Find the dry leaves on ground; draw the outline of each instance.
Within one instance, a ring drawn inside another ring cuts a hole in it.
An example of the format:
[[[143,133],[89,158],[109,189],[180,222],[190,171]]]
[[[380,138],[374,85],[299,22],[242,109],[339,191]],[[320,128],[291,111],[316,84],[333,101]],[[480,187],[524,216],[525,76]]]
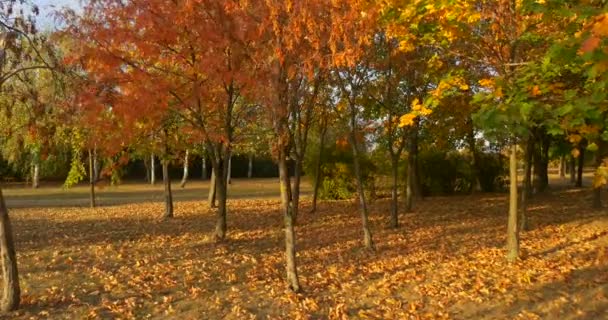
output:
[[[608,214],[604,211],[590,211],[586,192],[564,192],[534,200],[530,209],[531,230],[521,234],[523,259],[512,265],[505,263],[506,195],[481,195],[468,197],[430,198],[419,203],[415,213],[401,215],[401,226],[397,231],[385,228],[390,205],[382,199],[372,205],[372,221],[377,253],[361,250],[361,233],[356,204],[349,202],[325,202],[318,213],[310,216],[304,208],[297,228],[299,273],[305,292],[297,295],[287,291],[284,280],[282,219],[275,201],[251,200],[229,201],[229,242],[214,244],[210,238],[215,216],[202,202],[181,202],[176,204],[176,218],[169,221],[157,221],[162,204],[137,204],[91,209],[74,208],[16,209],[12,212],[23,290],[23,308],[9,316],[15,319],[61,318],[180,319],[306,319],[310,318],[413,319],[497,319],[599,319],[608,314]]]

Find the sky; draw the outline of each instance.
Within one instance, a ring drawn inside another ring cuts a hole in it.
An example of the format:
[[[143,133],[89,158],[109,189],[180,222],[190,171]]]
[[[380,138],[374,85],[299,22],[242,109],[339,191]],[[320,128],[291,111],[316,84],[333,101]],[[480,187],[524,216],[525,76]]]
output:
[[[39,6],[40,10],[40,14],[37,18],[37,24],[39,29],[43,29],[52,30],[56,25],[52,16],[50,16],[53,11],[60,9],[64,7],[68,7],[74,9],[79,9],[81,0],[32,0],[33,3]]]

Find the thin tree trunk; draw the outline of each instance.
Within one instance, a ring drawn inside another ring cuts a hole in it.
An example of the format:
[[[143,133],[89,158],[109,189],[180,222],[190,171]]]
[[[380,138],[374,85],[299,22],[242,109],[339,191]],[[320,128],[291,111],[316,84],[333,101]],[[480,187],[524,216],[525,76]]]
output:
[[[203,154],[202,159],[202,179],[205,180],[208,178],[208,172],[207,165],[206,156],[207,155]]]
[[[527,230],[528,227],[527,222],[527,210],[528,200],[532,194],[532,183],[531,178],[532,172],[532,154],[534,147],[534,141],[530,136],[526,142],[526,146],[524,158],[524,174],[523,189],[521,193],[521,203],[520,207],[521,213],[520,224],[519,226],[520,230]]]
[[[412,190],[414,198],[423,198],[422,186],[420,181],[419,166],[419,162],[418,158],[419,154],[419,135],[418,131],[419,125],[419,119],[415,119],[414,132],[412,138],[411,152],[413,156],[412,161],[413,168],[412,175],[413,173],[412,180]]]
[[[248,165],[248,171],[247,176],[250,180],[253,176],[253,160],[254,156],[253,153],[251,153],[249,154]]]
[[[417,162],[418,150],[417,133],[417,129],[418,128],[414,127],[410,139],[408,154],[407,176],[406,181],[406,208],[405,208],[407,212],[412,212],[413,206],[413,198],[421,195],[421,191],[419,185],[417,175]]]
[[[321,176],[322,160],[324,148],[326,132],[327,132],[327,126],[326,121],[324,121],[319,140],[319,151],[317,157],[315,177],[313,192],[312,206],[311,213],[316,212],[317,206],[317,202],[319,189],[321,182]]]
[[[187,182],[188,176],[189,157],[189,150],[186,150],[183,167],[183,175],[180,186],[182,188],[184,188]]]
[[[278,165],[279,169],[280,185],[280,189],[282,208],[284,219],[285,231],[286,269],[287,281],[290,289],[295,292],[301,291],[297,270],[296,257],[296,247],[295,249],[296,236],[294,227],[293,204],[291,201],[291,184],[287,166],[285,149],[282,149],[279,153]],[[283,146],[280,148],[286,148]]]
[[[542,192],[542,168],[541,170],[542,164],[542,146],[541,148],[542,143],[541,139],[536,135],[534,139],[535,141],[534,146],[532,149],[533,171],[533,193],[538,193]]]
[[[481,171],[479,167],[480,163],[479,155],[477,150],[474,130],[473,125],[473,120],[469,118],[467,122],[468,122],[469,129],[467,135],[467,140],[472,157],[472,161],[471,165],[473,177],[472,182],[471,189],[471,193],[481,191],[480,174]]]
[[[351,110],[351,118],[350,141],[353,153],[353,161],[358,194],[359,194],[360,210],[362,223],[362,227],[364,235],[364,247],[370,250],[375,250],[371,232],[369,226],[368,215],[368,211],[364,189],[359,159],[360,156],[358,147],[356,141],[356,123],[354,106],[350,106]]]
[[[232,155],[231,153],[228,157],[227,174],[226,180],[227,184],[231,184],[231,175],[232,159]]]
[[[212,169],[211,174],[211,176],[209,186],[208,200],[208,204],[210,208],[215,208],[216,206],[216,178],[215,170]]]
[[[413,174],[409,155],[408,158],[408,163],[406,177],[406,195],[405,208],[406,212],[412,212],[413,206],[413,192],[412,188],[413,180]]]
[[[150,160],[151,158],[150,169],[150,181],[151,185],[154,185],[155,183],[156,178],[155,175],[155,158],[154,154],[152,154]]]
[[[510,158],[510,187],[509,210],[507,233],[507,260],[510,262],[515,262],[519,255],[519,242],[517,220],[517,213],[518,209],[517,202],[518,193],[517,180],[517,146],[514,142],[511,147]]]
[[[146,182],[149,183],[151,182],[150,168],[149,159],[148,157],[144,157],[143,160],[143,162],[146,174],[145,179]]]
[[[96,182],[99,181],[100,177],[100,163],[98,160],[97,148],[95,145],[95,147],[93,150],[93,164],[94,174],[94,178]]]
[[[579,148],[581,149],[578,159],[578,169],[577,174],[576,187],[581,188],[583,185],[584,162],[585,154],[584,149],[583,147]]]
[[[605,152],[605,147],[606,143],[600,140],[597,145],[598,145],[598,149],[596,153],[595,165],[596,173],[603,164],[603,159]],[[601,197],[602,185],[596,186],[594,184],[593,193],[592,204],[593,208],[598,209],[602,208],[602,202]]]
[[[301,183],[302,167],[302,163],[303,159],[298,156],[296,156],[294,172],[294,182],[292,188],[292,201],[293,219],[293,223],[296,225],[299,214],[300,187]]]
[[[2,191],[0,188],[0,251],[2,268],[3,288],[2,299],[0,303],[0,310],[3,312],[7,312],[15,310],[19,307],[20,301],[20,290],[18,270],[15,249],[14,245],[11,225],[7,208],[4,201]]]
[[[551,137],[543,130],[543,135],[541,141],[541,167],[540,165],[541,191],[542,192],[546,191],[549,186],[549,177],[548,173],[549,161],[549,151],[551,143]]]
[[[95,187],[96,179],[95,181],[94,162],[94,156],[93,152],[90,148],[88,151],[89,159],[89,171],[90,193],[90,207],[95,209],[96,205]]]
[[[213,173],[217,172],[214,178],[215,182],[215,191],[217,198],[217,204],[216,223],[214,237],[216,241],[222,241],[226,239],[227,225],[227,193],[228,171],[223,169],[229,166],[229,158],[217,164],[214,164]]]
[[[566,170],[567,166],[566,164],[566,160],[565,156],[562,155],[560,158],[559,171],[559,175],[561,179],[565,179],[566,175]]]
[[[162,167],[163,179],[164,188],[165,206],[165,212],[162,218],[166,219],[174,217],[173,208],[172,192],[171,187],[171,183],[169,175],[169,160],[162,160],[161,163]]]
[[[569,165],[570,179],[570,183],[574,185],[576,182],[576,164],[574,156],[570,155]]]
[[[393,228],[399,228],[398,215],[398,171],[399,159],[397,155],[391,155],[392,173],[392,181],[391,216],[390,226]]]
[[[36,160],[33,165],[32,184],[32,188],[36,189],[39,188],[39,167],[40,169],[39,161]]]

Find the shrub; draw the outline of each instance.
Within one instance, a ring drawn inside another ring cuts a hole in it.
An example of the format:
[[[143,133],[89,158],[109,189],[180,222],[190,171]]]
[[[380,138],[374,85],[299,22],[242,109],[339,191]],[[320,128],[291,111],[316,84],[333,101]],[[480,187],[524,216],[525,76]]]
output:
[[[465,153],[455,152],[445,152],[432,150],[428,150],[420,153],[419,160],[419,167],[420,181],[423,193],[426,195],[466,193],[470,192],[474,182],[474,174],[472,166],[472,156]],[[503,187],[504,176],[506,173],[505,162],[502,155],[495,153],[480,153],[478,160],[480,188],[485,192],[491,192],[499,190]]]

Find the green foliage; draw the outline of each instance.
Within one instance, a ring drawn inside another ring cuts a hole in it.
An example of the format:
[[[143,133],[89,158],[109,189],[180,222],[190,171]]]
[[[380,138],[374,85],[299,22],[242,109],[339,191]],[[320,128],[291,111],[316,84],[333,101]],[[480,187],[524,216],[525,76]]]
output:
[[[321,171],[320,177],[321,181],[319,189],[319,198],[324,199],[336,200],[343,199],[351,199],[356,192],[356,183],[353,165],[353,158],[351,146],[335,141],[341,141],[336,136],[336,132],[327,132],[326,142],[333,141],[333,143],[327,143],[323,152]],[[316,176],[317,158],[319,153],[318,132],[312,131],[309,139],[309,143],[304,163],[304,171],[314,185]],[[370,186],[373,178],[377,170],[375,161],[370,158],[370,154],[365,153],[360,156],[361,171],[364,184]]]
[[[480,153],[478,157],[479,165],[479,179],[481,190],[485,192],[494,192],[505,188],[504,179],[508,173],[508,162],[505,156],[499,153]]]
[[[449,152],[434,150],[425,150],[419,156],[419,171],[422,190],[425,195],[447,195],[469,193],[474,184],[474,169],[472,166],[472,156],[466,153],[454,152]],[[495,153],[480,153],[478,156],[479,180],[482,191],[487,192],[497,191],[503,187],[502,183],[503,179],[507,172],[506,163],[501,154]]]
[[[82,149],[84,142],[84,138],[78,131],[74,130],[71,138],[72,152],[72,158],[70,166],[70,170],[66,179],[64,183],[64,188],[70,188],[74,186],[84,179],[86,175],[86,170],[82,160]]]
[[[322,180],[319,191],[319,195],[321,199],[341,200],[346,199],[350,199],[356,190],[356,188],[353,182],[351,169],[346,163],[332,163],[330,164],[326,164],[322,166]]]
[[[83,163],[81,159],[81,153],[78,151],[74,151],[70,167],[70,170],[66,179],[64,183],[64,188],[70,188],[74,186],[84,179],[86,175],[86,170]]]
[[[469,162],[460,153],[448,153],[440,151],[429,150],[420,153],[419,158],[419,169],[420,177],[423,193],[428,195],[433,194],[444,194],[463,193],[468,192],[472,183],[472,176],[471,169],[467,162]]]

